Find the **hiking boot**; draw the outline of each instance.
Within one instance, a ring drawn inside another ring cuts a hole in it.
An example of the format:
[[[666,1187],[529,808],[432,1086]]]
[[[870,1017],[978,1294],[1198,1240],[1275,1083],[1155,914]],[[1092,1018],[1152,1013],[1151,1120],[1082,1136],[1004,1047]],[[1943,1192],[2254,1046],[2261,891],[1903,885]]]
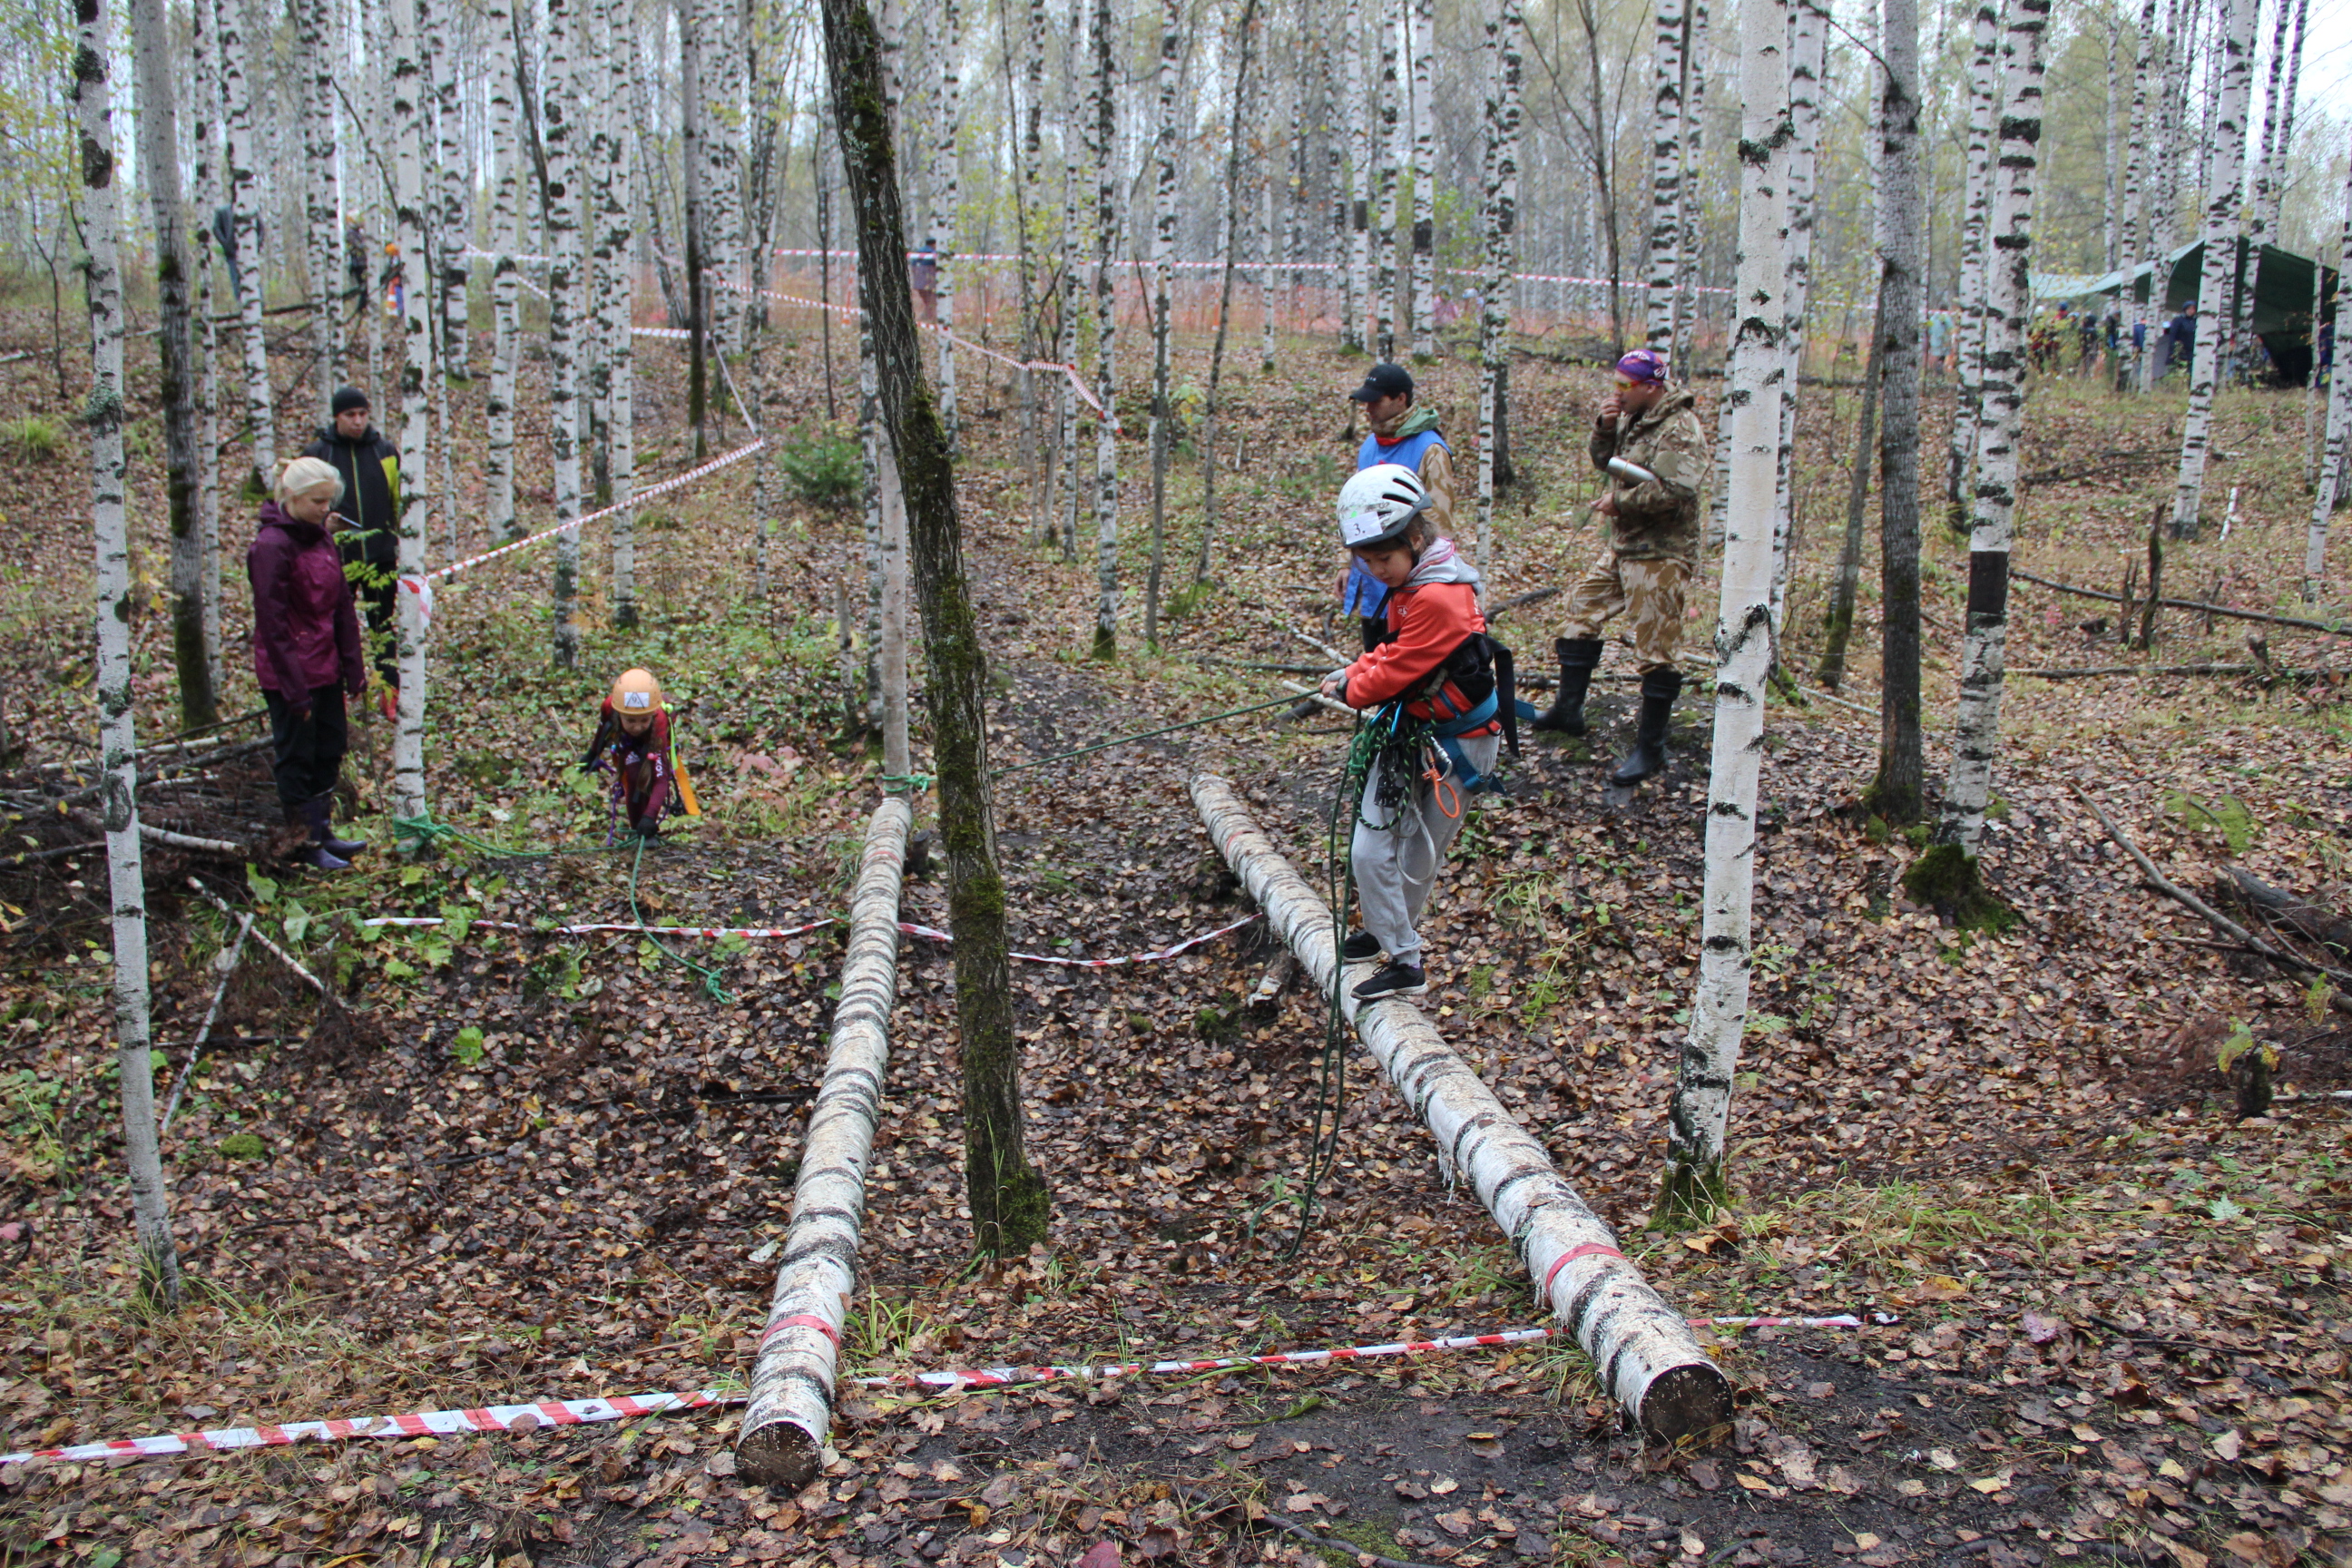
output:
[[[1612,785],[1630,787],[1665,770],[1666,763],[1665,741],[1672,706],[1680,689],[1682,677],[1679,669],[1670,668],[1647,671],[1643,678],[1641,704],[1633,749],[1619,764],[1610,778]]]
[[[1343,960],[1349,962],[1363,962],[1379,956],[1382,950],[1378,940],[1367,931],[1360,929],[1349,933],[1340,946],[1340,954]]]
[[[300,809],[303,820],[310,830],[313,842],[331,855],[344,862],[369,847],[365,841],[342,839],[333,834],[331,825],[332,795],[322,795],[304,803]],[[325,868],[333,869],[342,868],[339,866]]]
[[[1428,988],[1425,971],[1418,967],[1392,962],[1384,965],[1367,980],[1352,988],[1351,994],[1356,999],[1369,1002],[1394,996],[1405,996],[1424,994]]]
[[[1603,645],[1599,638],[1559,639],[1554,642],[1559,666],[1559,681],[1555,703],[1531,721],[1533,730],[1580,737],[1588,731],[1582,709],[1591,676],[1600,660]]]

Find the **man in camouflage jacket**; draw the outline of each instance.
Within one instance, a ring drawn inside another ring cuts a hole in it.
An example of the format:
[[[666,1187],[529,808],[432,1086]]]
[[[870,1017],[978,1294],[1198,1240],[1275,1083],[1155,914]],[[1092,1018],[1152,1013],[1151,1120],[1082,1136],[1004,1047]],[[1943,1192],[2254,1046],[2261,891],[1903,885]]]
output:
[[[1593,467],[1610,479],[1610,489],[1592,508],[1610,522],[1610,545],[1571,591],[1562,637],[1554,643],[1560,668],[1558,701],[1533,726],[1574,736],[1584,733],[1583,700],[1602,650],[1601,627],[1621,614],[1642,679],[1642,701],[1634,747],[1612,773],[1612,784],[1630,787],[1664,769],[1666,726],[1682,679],[1674,658],[1685,616],[1685,587],[1696,564],[1699,538],[1699,489],[1708,454],[1690,390],[1668,384],[1663,356],[1639,349],[1620,359],[1612,395],[1598,407],[1589,449]]]

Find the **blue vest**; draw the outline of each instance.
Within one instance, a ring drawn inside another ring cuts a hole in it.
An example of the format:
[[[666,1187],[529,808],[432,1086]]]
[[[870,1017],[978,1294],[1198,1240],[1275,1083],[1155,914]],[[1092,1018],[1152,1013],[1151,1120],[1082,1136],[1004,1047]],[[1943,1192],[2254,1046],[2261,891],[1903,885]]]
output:
[[[1432,446],[1449,451],[1450,447],[1433,426],[1406,437],[1391,446],[1382,447],[1377,437],[1368,436],[1359,451],[1358,471],[1383,463],[1395,463],[1418,472],[1423,458]],[[1349,575],[1342,595],[1342,614],[1369,618],[1377,616],[1387,589],[1351,555]]]

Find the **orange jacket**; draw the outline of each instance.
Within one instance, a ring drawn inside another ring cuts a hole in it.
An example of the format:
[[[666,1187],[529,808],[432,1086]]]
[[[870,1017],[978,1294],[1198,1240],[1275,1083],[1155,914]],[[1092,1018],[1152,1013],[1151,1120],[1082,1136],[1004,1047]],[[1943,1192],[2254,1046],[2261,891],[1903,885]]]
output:
[[[1345,701],[1353,708],[1367,709],[1423,689],[1466,639],[1486,629],[1477,601],[1478,574],[1460,560],[1451,542],[1441,539],[1425,552],[1405,584],[1390,592],[1384,607],[1390,638],[1349,665]],[[1449,712],[1425,699],[1408,701],[1404,711],[1415,718],[1444,722],[1476,705],[1449,679],[1442,689]],[[1468,733],[1496,733],[1500,726],[1490,723]]]

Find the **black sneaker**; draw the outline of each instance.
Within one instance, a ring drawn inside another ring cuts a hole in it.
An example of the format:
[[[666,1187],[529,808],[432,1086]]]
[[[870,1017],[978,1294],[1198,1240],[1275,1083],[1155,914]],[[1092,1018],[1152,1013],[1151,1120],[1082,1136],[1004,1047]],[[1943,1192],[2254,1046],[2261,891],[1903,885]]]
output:
[[[1360,929],[1349,933],[1343,942],[1340,948],[1341,958],[1349,962],[1362,962],[1378,956],[1381,951],[1379,941],[1367,931]]]
[[[1372,1001],[1389,997],[1421,994],[1428,989],[1425,972],[1421,968],[1392,962],[1384,965],[1370,978],[1353,988],[1351,994],[1359,1000]]]

